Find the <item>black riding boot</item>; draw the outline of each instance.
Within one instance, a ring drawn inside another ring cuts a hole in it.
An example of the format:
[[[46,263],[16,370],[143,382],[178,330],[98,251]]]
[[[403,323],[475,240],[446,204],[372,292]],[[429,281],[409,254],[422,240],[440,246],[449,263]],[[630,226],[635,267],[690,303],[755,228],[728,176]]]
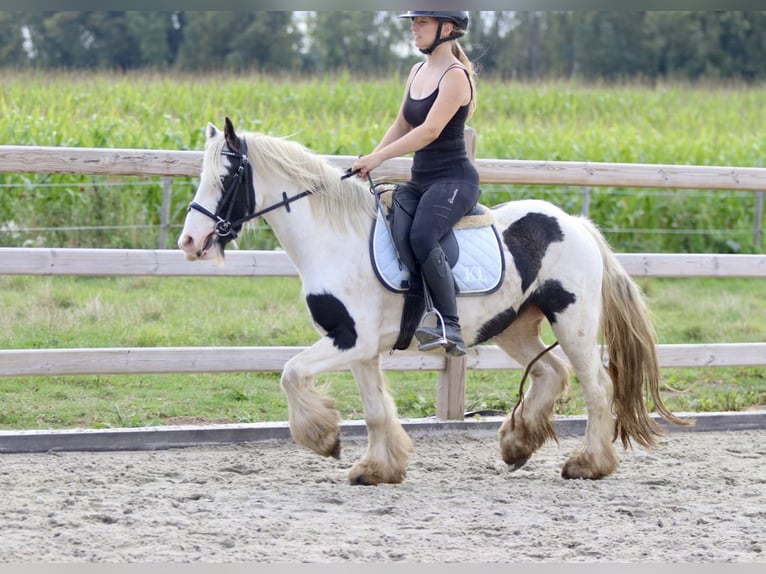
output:
[[[454,356],[460,356],[465,354],[466,348],[462,336],[457,313],[455,285],[452,271],[441,248],[437,247],[430,252],[428,258],[421,265],[423,277],[434,306],[445,323],[443,332],[441,322],[434,327],[419,326],[414,334],[420,343],[419,350],[429,350],[438,346],[444,346],[447,353]]]

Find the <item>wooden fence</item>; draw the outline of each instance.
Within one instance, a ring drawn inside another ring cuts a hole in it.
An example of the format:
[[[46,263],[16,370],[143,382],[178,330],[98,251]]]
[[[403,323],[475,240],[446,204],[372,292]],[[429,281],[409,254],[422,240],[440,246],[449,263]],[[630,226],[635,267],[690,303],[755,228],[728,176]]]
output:
[[[190,348],[137,348],[0,350],[0,376],[144,373],[279,371],[287,360],[304,347],[198,347]],[[204,262],[189,263],[175,250],[56,249],[52,248],[0,248],[0,274],[47,275],[237,276],[287,276],[297,274],[289,259],[279,251],[229,251],[224,269]],[[714,189],[766,191],[766,169],[730,167],[475,159],[482,183]],[[191,177],[199,175],[203,152],[157,150],[0,146],[0,172],[178,176]],[[401,351],[383,357],[384,370],[437,370],[437,417],[443,419],[463,419],[466,369],[518,369],[523,368],[493,345],[480,345],[457,359],[438,354]],[[766,277],[766,255],[692,254],[617,254],[618,258],[633,277]],[[745,366],[766,365],[766,343],[722,343],[702,345],[659,345],[661,367]],[[393,182],[408,178],[411,159],[401,157],[381,165],[375,176]],[[354,162],[354,156],[324,156],[343,170]]]

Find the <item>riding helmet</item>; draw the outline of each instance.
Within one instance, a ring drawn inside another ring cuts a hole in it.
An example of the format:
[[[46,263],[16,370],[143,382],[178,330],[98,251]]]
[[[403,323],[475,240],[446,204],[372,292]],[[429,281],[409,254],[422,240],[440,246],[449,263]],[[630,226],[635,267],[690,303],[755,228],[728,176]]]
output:
[[[467,30],[469,21],[469,15],[467,11],[415,11],[411,10],[399,16],[401,18],[428,17],[436,18],[441,21],[449,21],[455,24],[456,28],[464,32]]]
[[[399,16],[401,18],[430,17],[438,20],[438,25],[435,39],[432,45],[428,48],[419,50],[425,54],[431,54],[436,47],[442,43],[460,38],[466,31],[468,27],[469,16],[467,11],[409,11]],[[442,25],[445,20],[454,24],[454,29],[453,33],[445,37],[441,37]]]

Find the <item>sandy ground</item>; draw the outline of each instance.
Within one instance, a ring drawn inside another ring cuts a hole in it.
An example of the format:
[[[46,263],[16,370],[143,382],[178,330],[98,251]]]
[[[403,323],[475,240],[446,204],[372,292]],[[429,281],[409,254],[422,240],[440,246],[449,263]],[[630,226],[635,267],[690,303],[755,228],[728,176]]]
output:
[[[602,481],[565,481],[559,477],[559,468],[580,437],[565,437],[539,451],[523,469],[512,473],[500,459],[494,432],[415,436],[416,446],[404,484],[363,487],[347,485],[346,472],[363,451],[363,442],[347,440],[341,460],[323,459],[287,441],[142,452],[17,454],[0,455],[0,562],[499,562],[766,562],[766,431],[700,432],[672,434],[658,451],[621,451],[621,466],[616,474]]]

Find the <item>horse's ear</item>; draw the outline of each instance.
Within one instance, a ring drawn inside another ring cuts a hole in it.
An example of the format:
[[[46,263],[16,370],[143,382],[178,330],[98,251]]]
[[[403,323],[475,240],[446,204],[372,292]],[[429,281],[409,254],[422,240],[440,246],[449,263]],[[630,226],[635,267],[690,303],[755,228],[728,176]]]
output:
[[[225,127],[224,131],[225,139],[231,151],[238,153],[240,148],[239,138],[235,132],[233,125],[228,115],[225,119]]]
[[[209,139],[213,138],[217,134],[219,130],[212,123],[208,123],[206,130],[206,135],[207,139]]]

